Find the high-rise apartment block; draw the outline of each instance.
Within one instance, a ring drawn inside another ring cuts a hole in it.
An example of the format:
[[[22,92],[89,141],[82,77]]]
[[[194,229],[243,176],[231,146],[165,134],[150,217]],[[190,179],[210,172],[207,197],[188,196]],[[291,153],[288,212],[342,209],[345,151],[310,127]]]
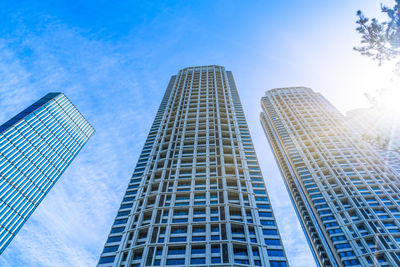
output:
[[[1,254],[59,178],[93,133],[95,131],[63,93],[50,93],[45,96],[2,125],[0,127],[0,250]]]
[[[268,266],[278,267],[288,266],[285,254],[264,183],[232,74],[220,66],[203,66],[185,68],[172,77],[158,111],[123,199],[97,266]]]
[[[400,266],[400,176],[393,168],[387,165],[385,161],[373,147],[359,138],[354,137],[353,128],[348,126],[345,117],[320,94],[303,87],[272,89],[262,99],[262,108],[261,121],[302,225],[319,266]]]

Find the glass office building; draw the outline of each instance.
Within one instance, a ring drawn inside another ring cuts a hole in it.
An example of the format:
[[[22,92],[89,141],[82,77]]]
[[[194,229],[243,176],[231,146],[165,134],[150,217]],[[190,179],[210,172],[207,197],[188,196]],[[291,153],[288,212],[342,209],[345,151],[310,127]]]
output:
[[[182,69],[176,76],[172,76],[119,209],[100,258],[98,266],[227,266],[265,266],[282,267],[287,266],[287,260],[259,166],[232,73],[219,66],[202,66]]]
[[[0,126],[0,254],[7,246],[59,178],[93,133],[94,129],[90,125],[63,93],[49,93],[14,117]]]
[[[323,266],[400,266],[400,176],[380,155],[371,145],[353,134],[354,128],[349,126],[344,116],[320,94],[303,87],[275,89],[268,91],[261,101],[263,110],[260,118],[284,180],[318,265]]]

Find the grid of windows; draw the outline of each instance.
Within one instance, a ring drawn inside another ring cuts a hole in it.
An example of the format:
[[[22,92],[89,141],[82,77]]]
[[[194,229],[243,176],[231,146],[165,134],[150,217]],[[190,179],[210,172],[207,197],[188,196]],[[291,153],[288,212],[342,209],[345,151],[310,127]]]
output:
[[[94,131],[91,126],[67,98],[63,93],[50,93],[45,96],[2,125],[0,127],[0,237],[0,253],[2,253],[9,243],[55,183],[73,159],[77,155]]]
[[[320,95],[306,87],[275,89],[268,91],[262,101],[263,112],[261,116],[261,121],[282,173],[285,182],[316,258],[321,266],[400,266],[400,208],[400,177],[371,146],[352,134],[353,129],[347,125],[344,116]]]
[[[167,265],[194,266],[208,266],[212,265],[231,266],[267,266],[269,261],[286,266],[286,258],[270,204],[232,74],[219,66],[189,67],[180,71],[178,75],[172,77],[140,157],[99,262],[99,266],[163,266]],[[117,250],[112,251],[111,246],[118,246]]]

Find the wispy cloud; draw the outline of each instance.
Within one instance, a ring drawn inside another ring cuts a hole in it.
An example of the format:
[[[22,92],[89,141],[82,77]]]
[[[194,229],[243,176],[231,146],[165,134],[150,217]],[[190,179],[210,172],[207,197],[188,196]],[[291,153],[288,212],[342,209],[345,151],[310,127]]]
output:
[[[199,64],[226,64],[234,73],[253,137],[286,250],[293,266],[312,266],[312,258],[278,171],[258,121],[259,106],[255,104],[270,84],[286,85],[293,82],[322,85],[321,73],[336,80],[340,75],[329,67],[331,62],[325,62],[326,56],[319,54],[311,59],[320,63],[318,69],[303,66],[309,59],[302,50],[287,50],[289,44],[303,41],[305,49],[312,47],[308,53],[315,54],[314,47],[320,47],[320,24],[307,20],[299,9],[305,4],[283,2],[250,6],[246,4],[234,6],[227,2],[204,1],[167,3],[143,1],[120,1],[118,5],[108,1],[87,1],[67,2],[26,1],[24,5],[9,3],[0,3],[0,110],[0,124],[49,91],[63,91],[95,128],[96,132],[0,258],[0,266],[92,266],[96,263],[135,163],[171,74],[175,74],[179,68]],[[322,3],[325,8],[335,7],[330,16],[341,17],[336,11],[339,5]],[[339,43],[319,48],[330,52],[336,59],[335,48]],[[329,31],[331,38],[339,41],[344,32],[341,27],[335,34]],[[347,96],[352,87],[339,87],[331,91],[337,93],[339,89]],[[314,13],[314,4],[308,3],[305,11]],[[338,28],[334,21],[328,18],[331,28]],[[291,40],[281,39],[282,35],[295,36]],[[307,22],[316,26],[311,32]],[[290,68],[297,61],[300,68]],[[319,34],[308,36],[314,31]]]
[[[27,34],[16,48],[13,39],[0,39],[0,121],[3,122],[40,97],[50,91],[63,91],[90,122],[97,131],[63,175],[0,258],[0,266],[94,266],[97,261],[117,208],[139,152],[163,92],[157,90],[166,86],[159,81],[146,77],[150,82],[143,87],[143,78],[137,78],[143,71],[131,61],[126,61],[126,56],[134,58],[137,50],[123,56],[106,42],[85,37],[76,30],[50,19],[46,24],[45,34]]]
[[[30,83],[30,73],[23,67],[21,62],[17,59],[12,51],[8,48],[6,43],[4,40],[0,40],[0,104],[1,108],[0,117],[0,123],[5,121],[8,119],[8,115],[15,111],[24,103],[28,103],[31,97],[37,93],[31,91],[28,86]]]

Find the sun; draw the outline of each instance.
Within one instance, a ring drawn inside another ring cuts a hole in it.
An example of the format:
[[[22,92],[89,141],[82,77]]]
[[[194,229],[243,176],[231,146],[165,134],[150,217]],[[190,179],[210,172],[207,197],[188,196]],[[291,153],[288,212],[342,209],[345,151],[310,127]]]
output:
[[[376,97],[375,100],[377,107],[383,112],[388,114],[385,115],[396,116],[394,117],[400,116],[400,78],[396,78],[396,81],[394,78],[393,80],[389,86],[381,90]]]

